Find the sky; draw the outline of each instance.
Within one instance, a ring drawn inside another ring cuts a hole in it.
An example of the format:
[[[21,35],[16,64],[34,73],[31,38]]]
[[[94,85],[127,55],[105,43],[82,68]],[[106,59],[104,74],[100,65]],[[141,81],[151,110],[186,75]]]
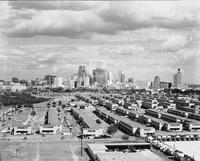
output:
[[[199,24],[200,20],[200,1],[196,0],[185,0],[181,1],[81,1],[0,1],[0,67],[1,65],[0,79],[10,80],[14,76],[24,79],[34,79],[37,77],[43,77],[47,74],[51,74],[67,78],[70,74],[77,73],[79,65],[85,65],[89,73],[96,67],[101,67],[109,70],[114,74],[120,70],[125,73],[127,78],[132,77],[136,80],[152,80],[157,74],[162,81],[171,81],[178,68],[180,68],[183,75],[183,82],[188,83],[200,83],[200,59],[199,48],[200,28]]]

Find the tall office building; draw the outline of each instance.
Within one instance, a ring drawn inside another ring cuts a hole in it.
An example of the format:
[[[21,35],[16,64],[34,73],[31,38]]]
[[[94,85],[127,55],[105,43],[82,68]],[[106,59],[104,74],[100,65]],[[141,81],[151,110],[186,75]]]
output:
[[[134,78],[130,77],[132,78],[128,78],[128,83],[129,87],[133,88],[134,86]]]
[[[79,66],[78,73],[77,83],[77,87],[89,87],[89,75],[87,74],[85,66]]]
[[[174,75],[174,76],[173,80],[174,78],[173,82],[173,86],[176,88],[181,88],[182,84],[182,78],[180,70],[180,68],[178,68],[178,72],[175,74]]]
[[[51,75],[47,75],[46,74],[45,79],[47,83],[47,85],[52,86],[54,84],[55,78],[56,76]]]
[[[118,74],[118,78],[120,83],[124,84],[126,82],[125,79],[125,73],[124,75],[121,71],[121,69]]]
[[[160,80],[159,76],[155,76],[154,81],[152,83],[152,89],[156,90],[160,88]]]
[[[63,78],[61,77],[55,77],[54,83],[54,87],[63,87]]]
[[[71,77],[69,83],[70,84],[69,87],[72,88],[77,88],[77,84],[78,74],[75,74],[71,75]]]
[[[93,82],[97,84],[97,86],[106,87],[108,83],[107,71],[101,68],[97,68],[93,70]]]

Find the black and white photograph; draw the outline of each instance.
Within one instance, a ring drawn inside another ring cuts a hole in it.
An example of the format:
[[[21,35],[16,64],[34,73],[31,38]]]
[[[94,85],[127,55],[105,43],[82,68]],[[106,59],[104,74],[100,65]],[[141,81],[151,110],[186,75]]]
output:
[[[126,1],[114,0],[110,1],[66,0],[0,0],[0,148],[0,161],[200,161],[200,13],[200,0],[130,0]]]

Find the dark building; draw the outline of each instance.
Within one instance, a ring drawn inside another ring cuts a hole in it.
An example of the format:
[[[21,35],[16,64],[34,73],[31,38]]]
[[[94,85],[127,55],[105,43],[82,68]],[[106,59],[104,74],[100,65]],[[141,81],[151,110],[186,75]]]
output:
[[[107,71],[101,68],[97,68],[93,70],[93,82],[97,84],[97,86],[106,87],[108,82]]]
[[[80,87],[89,87],[89,75],[87,74],[85,66],[79,66],[78,75],[77,82],[77,86]]]
[[[120,83],[124,84],[125,82],[125,73],[124,75],[121,71],[121,69],[118,74],[118,78]]]
[[[55,77],[57,76],[47,75],[46,74],[45,79],[47,83],[47,85],[53,85],[55,80]]]
[[[28,81],[26,80],[20,80],[20,84],[24,84],[24,85],[28,86]]]
[[[125,74],[121,74],[121,78],[120,82],[124,84],[126,82],[125,78]]]
[[[156,90],[160,88],[160,80],[159,76],[155,76],[154,81],[152,83],[152,89]]]
[[[134,78],[128,78],[128,83],[134,83]]]
[[[12,80],[13,83],[19,83],[19,79],[17,77],[13,77]]]

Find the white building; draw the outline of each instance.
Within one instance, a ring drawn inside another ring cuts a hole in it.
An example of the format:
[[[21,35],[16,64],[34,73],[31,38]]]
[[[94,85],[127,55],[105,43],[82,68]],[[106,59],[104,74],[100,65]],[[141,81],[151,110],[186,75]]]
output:
[[[151,85],[151,82],[146,81],[142,81],[138,80],[134,83],[136,84],[136,89],[149,89]]]
[[[61,77],[55,77],[55,78],[53,86],[56,87],[63,87],[63,78]]]
[[[28,88],[26,87],[28,86],[17,83],[10,83],[10,85],[6,85],[0,86],[0,89],[3,90],[9,90],[13,92],[25,90]]]
[[[182,86],[182,75],[180,71],[180,68],[178,68],[178,72],[175,74],[174,75],[173,79],[174,83],[173,81],[173,86],[176,88],[181,88]]]

